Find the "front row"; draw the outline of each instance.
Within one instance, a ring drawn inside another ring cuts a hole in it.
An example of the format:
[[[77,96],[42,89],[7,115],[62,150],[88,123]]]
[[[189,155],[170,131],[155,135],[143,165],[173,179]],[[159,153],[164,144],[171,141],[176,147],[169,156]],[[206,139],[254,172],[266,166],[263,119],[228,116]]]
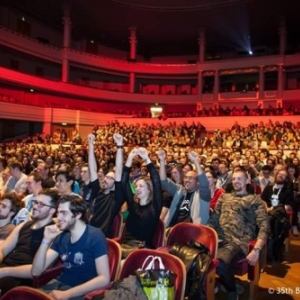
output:
[[[0,247],[0,288],[3,295],[12,288],[21,285],[32,285],[32,277],[38,277],[60,257],[63,267],[59,276],[40,288],[55,299],[84,299],[84,295],[107,286],[111,280],[110,263],[108,252],[107,241],[101,230],[86,224],[87,219],[85,203],[80,197],[74,194],[63,196],[59,199],[57,192],[50,190],[42,190],[33,202],[32,221],[25,222],[18,225]],[[246,188],[248,177],[242,169],[238,169],[233,172],[232,182],[235,193],[223,195],[218,201],[214,211],[208,221],[207,225],[215,229],[218,234],[219,242],[218,252],[214,258],[219,262],[215,264],[216,272],[228,292],[228,299],[238,299],[234,277],[234,265],[243,258],[250,266],[256,265],[259,259],[261,251],[266,244],[270,230],[269,219],[264,202],[256,195],[248,195]],[[142,199],[145,187],[141,186],[138,190],[138,196]],[[136,214],[143,220],[143,212],[136,209]],[[248,247],[250,242],[257,239],[249,253]],[[57,208],[57,218],[54,224],[53,218]],[[183,299],[181,295],[174,299]]]

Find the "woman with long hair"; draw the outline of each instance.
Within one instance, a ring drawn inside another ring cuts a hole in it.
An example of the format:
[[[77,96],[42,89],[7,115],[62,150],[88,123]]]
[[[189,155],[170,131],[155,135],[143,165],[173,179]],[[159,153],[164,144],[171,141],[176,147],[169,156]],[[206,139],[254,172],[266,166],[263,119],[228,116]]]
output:
[[[144,148],[135,148],[129,153],[122,175],[122,182],[123,190],[128,206],[129,214],[126,220],[125,231],[123,237],[122,243],[126,244],[133,240],[137,240],[143,242],[146,247],[153,248],[152,239],[159,220],[162,204],[162,192],[159,175],[155,167],[148,156],[148,151]],[[146,162],[150,177],[140,177],[131,184],[129,180],[130,176],[131,167],[133,160],[136,156],[139,156]]]

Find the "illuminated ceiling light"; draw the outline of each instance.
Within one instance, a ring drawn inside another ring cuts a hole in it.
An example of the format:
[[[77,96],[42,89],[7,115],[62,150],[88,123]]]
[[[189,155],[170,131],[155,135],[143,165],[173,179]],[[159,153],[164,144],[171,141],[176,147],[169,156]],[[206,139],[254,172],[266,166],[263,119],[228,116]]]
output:
[[[250,49],[248,53],[250,54],[248,55],[253,55],[253,53]]]
[[[32,88],[28,91],[33,92],[34,92],[34,88],[33,90]]]
[[[93,44],[94,44],[94,40],[91,40],[90,43]]]
[[[25,17],[22,17],[21,20],[24,21],[25,21]]]
[[[66,126],[68,124],[66,123],[62,123],[63,126]]]

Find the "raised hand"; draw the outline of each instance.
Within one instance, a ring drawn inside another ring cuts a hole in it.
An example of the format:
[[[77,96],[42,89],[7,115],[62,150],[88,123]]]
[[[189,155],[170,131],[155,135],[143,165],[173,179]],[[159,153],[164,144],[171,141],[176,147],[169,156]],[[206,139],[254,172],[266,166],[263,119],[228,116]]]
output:
[[[148,152],[146,148],[140,147],[138,149],[138,155],[144,160],[146,160],[148,157]]]
[[[193,151],[192,151],[188,153],[188,157],[190,161],[194,163],[198,163],[199,162],[198,159],[198,153],[197,153]]]
[[[117,133],[116,132],[113,136],[113,138],[117,146],[122,146],[123,144],[123,136],[121,134]]]
[[[166,157],[166,153],[165,150],[161,149],[162,150],[159,150],[156,152],[158,157],[160,161],[165,161]]]
[[[87,137],[88,139],[88,143],[91,144],[95,141],[95,135],[91,133],[87,135],[89,136]]]
[[[138,149],[137,148],[133,148],[135,149],[132,149],[128,156],[128,157],[133,158],[134,158],[134,157],[139,155]]]

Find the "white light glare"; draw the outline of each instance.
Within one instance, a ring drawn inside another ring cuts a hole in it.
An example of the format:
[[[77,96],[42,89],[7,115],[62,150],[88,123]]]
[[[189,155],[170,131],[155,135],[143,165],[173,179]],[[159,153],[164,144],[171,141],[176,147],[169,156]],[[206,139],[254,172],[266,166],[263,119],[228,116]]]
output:
[[[252,55],[254,53],[250,50],[248,51],[249,55]]]

